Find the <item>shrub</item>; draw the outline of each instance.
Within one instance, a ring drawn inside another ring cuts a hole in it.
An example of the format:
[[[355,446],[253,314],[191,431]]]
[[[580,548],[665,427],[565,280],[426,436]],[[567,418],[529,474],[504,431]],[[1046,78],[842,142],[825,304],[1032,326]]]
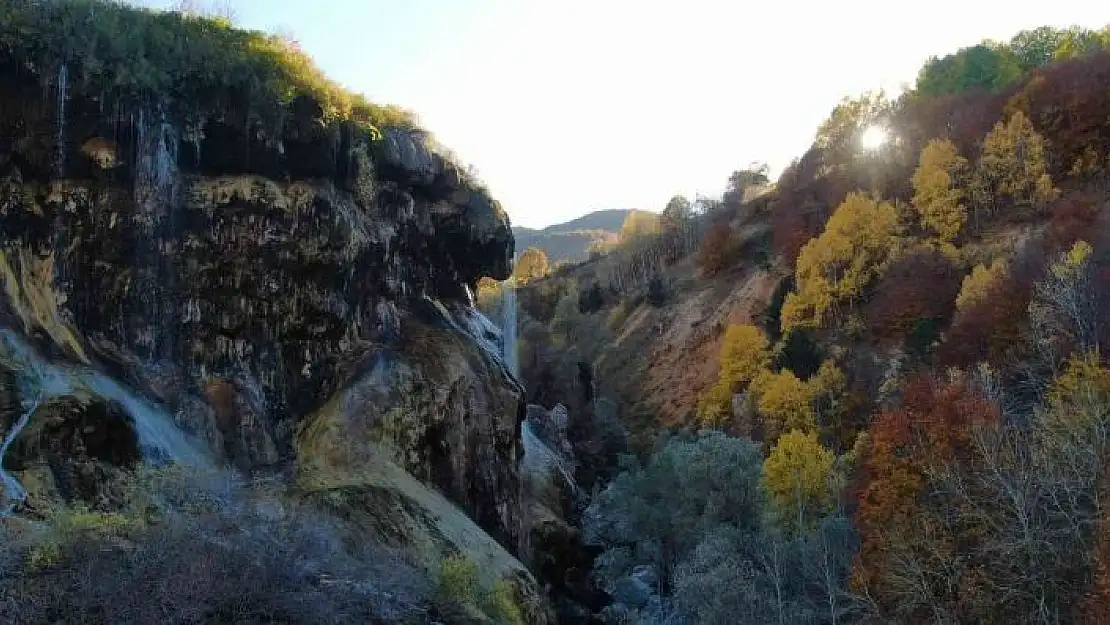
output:
[[[482,592],[477,565],[465,555],[456,554],[447,557],[440,564],[438,583],[438,591],[444,601],[451,603],[478,608],[482,602]]]
[[[489,605],[490,615],[501,625],[526,625],[522,611],[517,600],[515,591],[511,583],[505,580],[498,580],[493,586],[490,594]]]
[[[591,285],[579,293],[578,306],[580,314],[590,314],[599,310],[604,306],[604,298],[600,284],[595,280]]]
[[[337,623],[394,622],[430,616],[434,607],[427,601],[427,582],[413,566],[390,549],[371,544],[358,551],[345,551],[335,529],[322,519],[307,515],[274,520],[229,510],[199,519],[176,513],[122,542],[97,530],[71,534],[46,566],[0,576],[0,610],[9,624],[158,623]],[[101,528],[106,517],[100,517],[90,524]],[[113,533],[118,529],[115,521],[107,522]],[[15,548],[6,542],[4,550]]]
[[[627,320],[630,315],[630,307],[627,301],[622,301],[610,311],[606,323],[610,330],[615,330],[622,326]]]
[[[664,281],[660,276],[655,276],[649,281],[647,295],[647,301],[654,307],[660,307],[666,304],[669,296],[668,290]]]
[[[525,625],[523,614],[517,600],[513,585],[506,580],[498,580],[488,590],[480,583],[478,567],[471,559],[461,554],[454,554],[441,561],[438,579],[438,590],[441,600],[450,605],[481,611],[492,618],[497,625]]]
[[[723,524],[747,531],[756,531],[760,526],[763,497],[761,486],[762,457],[758,446],[749,440],[730,437],[720,432],[706,431],[689,440],[671,438],[663,442],[643,465],[630,461],[621,473],[593,501],[584,515],[584,529],[588,541],[604,549],[597,561],[596,571],[604,583],[611,584],[640,564],[651,564],[668,576],[675,565],[690,552],[708,531]]]

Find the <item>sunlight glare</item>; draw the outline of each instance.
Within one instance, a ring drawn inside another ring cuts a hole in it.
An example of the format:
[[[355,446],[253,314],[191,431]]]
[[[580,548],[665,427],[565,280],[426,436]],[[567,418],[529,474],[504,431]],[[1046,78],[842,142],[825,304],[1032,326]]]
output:
[[[884,144],[887,138],[887,131],[883,128],[879,126],[870,126],[862,133],[861,140],[862,147],[866,150],[876,150]]]

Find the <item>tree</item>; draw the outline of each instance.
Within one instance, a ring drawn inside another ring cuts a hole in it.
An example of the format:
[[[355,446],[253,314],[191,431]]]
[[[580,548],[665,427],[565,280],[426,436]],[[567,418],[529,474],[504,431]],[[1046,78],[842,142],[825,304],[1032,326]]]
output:
[[[749,440],[730,437],[720,432],[706,431],[691,439],[669,438],[642,464],[634,463],[626,467],[593,501],[583,516],[585,534],[604,549],[594,565],[602,583],[611,584],[640,564],[654,565],[664,580],[669,579],[676,565],[685,558],[706,535],[723,526],[751,534],[760,529],[764,497],[762,487],[762,455],[757,445]]]
[[[977,204],[988,207],[989,212],[993,212],[997,205],[997,195],[1006,196],[1019,206],[1027,206],[1038,210],[1057,197],[1059,193],[1046,170],[1046,151],[1044,138],[1036,132],[1031,122],[1020,110],[1012,114],[1007,123],[999,122],[984,140],[983,151],[973,181],[973,189]]]
[[[901,409],[883,411],[872,424],[855,522],[861,533],[861,553],[853,574],[855,587],[875,599],[887,622],[981,622],[981,612],[966,607],[981,589],[983,582],[961,553],[980,553],[957,548],[957,542],[965,501],[949,495],[960,483],[948,483],[949,475],[965,476],[966,461],[975,458],[980,440],[975,437],[976,429],[998,424],[998,409],[964,381],[946,383],[919,376],[907,384]]]
[[[985,299],[989,294],[992,287],[1000,280],[1005,278],[1007,265],[1003,259],[996,259],[989,268],[981,264],[976,266],[971,273],[964,277],[959,293],[956,298],[956,307],[959,312],[970,308]]]
[[[711,277],[729,266],[733,260],[738,246],[734,245],[732,238],[732,231],[727,219],[719,218],[712,223],[698,248],[697,263],[707,277]]]
[[[964,199],[963,182],[968,162],[958,154],[956,147],[950,140],[932,139],[922,150],[918,166],[913,175],[912,181],[914,189],[913,205],[919,214],[922,227],[933,231],[940,241],[951,243],[958,237],[968,219]]]
[[[645,211],[634,210],[630,212],[623,223],[621,229],[621,233],[622,241],[627,242],[639,237],[655,234],[660,231],[660,219],[658,215]]]
[[[518,283],[522,284],[545,277],[549,274],[549,263],[547,255],[541,248],[535,247],[528,247],[520,256],[517,260],[513,276]]]
[[[882,119],[888,112],[891,105],[883,91],[866,93],[856,98],[844,98],[833,110],[828,117],[818,128],[814,144],[822,153],[823,161],[827,166],[835,168],[850,165],[859,153],[859,140],[865,130]]]
[[[1058,61],[1076,58],[1107,49],[1107,41],[1103,33],[1080,27],[1072,27],[1061,33],[1057,45],[1053,51],[1053,59]]]
[[[1032,298],[1029,305],[1029,315],[1034,344],[1048,366],[1053,366],[1060,357],[1077,350],[1085,352],[1094,349],[1099,335],[1098,328],[1100,317],[1095,304],[1092,247],[1086,241],[1080,240],[1075,243],[1070,251],[1061,254],[1051,266],[1045,277],[1034,286]]]
[[[892,261],[874,287],[875,294],[865,307],[864,312],[869,327],[876,337],[883,339],[905,340],[916,326],[928,319],[939,327],[945,325],[951,318],[954,311],[954,304],[961,285],[961,277],[947,256],[939,250],[921,246]]]
[[[819,327],[829,310],[836,311],[841,304],[853,305],[873,279],[879,275],[898,238],[898,217],[891,204],[860,193],[850,193],[833,214],[821,235],[807,243],[799,256],[796,270],[797,292],[788,295],[782,310],[782,327],[784,331],[797,326]]]
[[[831,507],[834,499],[830,486],[835,455],[821,445],[815,432],[806,433],[795,429],[781,436],[763,464],[764,485],[767,490],[770,502],[781,520],[790,531],[800,532],[806,529]]]
[[[723,201],[727,204],[739,204],[744,202],[749,191],[769,184],[769,166],[765,163],[752,162],[747,168],[735,171],[730,175],[723,196]]]
[[[699,418],[708,425],[718,425],[729,414],[733,394],[741,390],[744,384],[749,383],[766,370],[770,361],[769,343],[766,336],[759,328],[749,325],[730,325],[726,331],[719,354],[719,370],[717,382],[706,390],[699,399]]]
[[[964,48],[943,58],[932,57],[920,70],[915,89],[918,94],[925,96],[936,96],[978,89],[989,91],[998,91],[1018,81],[1022,75],[1021,62],[1010,48],[987,42],[978,45]]]
[[[693,210],[691,203],[686,197],[680,195],[676,195],[669,200],[661,215],[662,224],[664,228],[677,228],[691,218]]]
[[[1045,26],[1034,29],[1020,31],[1010,40],[1010,46],[1022,69],[1026,73],[1048,64],[1054,60],[1054,54],[1065,37],[1065,33],[1052,27]]]
[[[790,370],[783,370],[776,373],[766,372],[757,379],[753,385],[757,398],[757,405],[763,424],[763,438],[767,441],[775,441],[782,433],[790,430],[815,431],[817,426],[816,415],[813,405],[813,395],[811,387],[796,377]]]

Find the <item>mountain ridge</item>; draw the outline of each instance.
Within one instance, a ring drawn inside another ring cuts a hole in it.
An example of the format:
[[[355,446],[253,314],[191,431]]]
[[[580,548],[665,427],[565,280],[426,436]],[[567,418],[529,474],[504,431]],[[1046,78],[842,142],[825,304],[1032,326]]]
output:
[[[653,212],[640,209],[603,209],[590,212],[570,220],[540,228],[531,228],[523,226],[512,226],[518,254],[530,247],[537,247],[543,250],[551,262],[585,260],[594,246],[619,242],[621,227],[629,215],[640,212],[645,213]]]

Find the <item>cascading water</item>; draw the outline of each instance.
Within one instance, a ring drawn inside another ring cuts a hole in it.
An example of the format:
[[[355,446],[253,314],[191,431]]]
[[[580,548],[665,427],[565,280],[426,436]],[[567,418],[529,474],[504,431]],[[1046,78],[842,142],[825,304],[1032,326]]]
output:
[[[65,142],[66,108],[69,94],[68,73],[68,65],[62,62],[57,69],[56,84],[56,128],[54,164],[55,176],[60,179],[65,176],[66,151]]]
[[[507,367],[515,376],[519,378],[518,348],[517,309],[515,281],[511,277],[502,283],[502,308],[501,312],[502,318],[502,357]]]
[[[140,110],[135,124],[136,136],[134,191],[141,231],[136,259],[140,283],[135,291],[146,326],[137,343],[148,346],[150,358],[167,358],[174,339],[170,334],[180,313],[174,297],[176,271],[172,264],[178,233],[178,218],[182,207],[181,180],[178,160],[180,137],[176,126],[168,121],[164,111],[160,110],[155,114]]]
[[[17,480],[3,469],[4,454],[30,421],[41,404],[52,397],[84,394],[118,402],[127,413],[135,428],[141,451],[145,459],[155,464],[176,463],[203,469],[212,469],[212,464],[207,455],[176,426],[169,415],[150,404],[140,399],[111,379],[96,371],[85,367],[68,367],[47,362],[15,332],[5,328],[0,330],[0,357],[15,373],[22,402],[20,417],[5,435],[0,448],[0,482],[4,487],[4,504],[0,508],[0,516],[10,513],[15,504],[24,499],[26,493]]]

